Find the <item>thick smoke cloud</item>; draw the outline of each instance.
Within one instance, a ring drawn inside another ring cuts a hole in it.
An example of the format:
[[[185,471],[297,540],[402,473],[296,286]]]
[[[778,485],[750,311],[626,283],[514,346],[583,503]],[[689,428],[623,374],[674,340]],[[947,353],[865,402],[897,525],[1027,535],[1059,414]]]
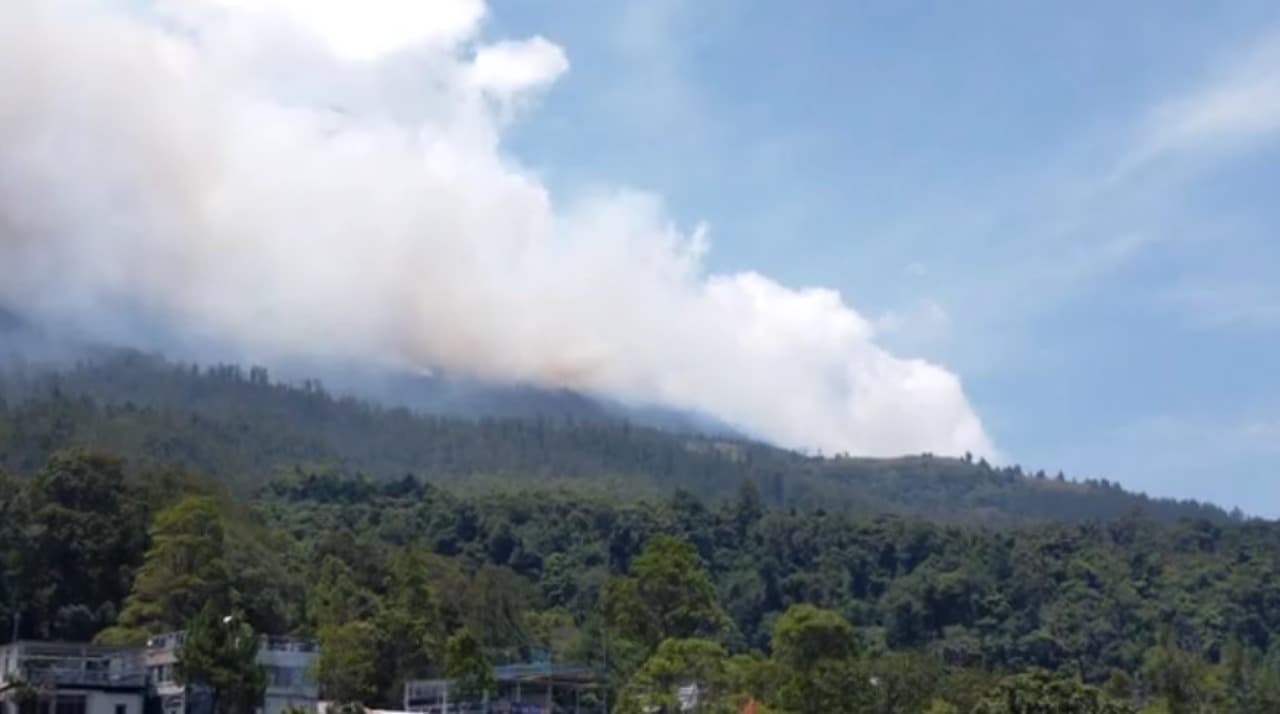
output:
[[[334,357],[582,389],[623,399],[699,410],[783,445],[873,455],[923,451],[993,453],[955,375],[924,361],[899,359],[876,345],[873,326],[828,289],[789,289],[760,274],[708,275],[702,265],[703,231],[674,227],[653,195],[619,188],[561,203],[501,148],[503,129],[570,66],[563,50],[544,37],[487,44],[478,39],[487,8],[478,0],[167,0],[10,0],[0,27],[0,302],[35,320],[103,338],[139,339],[139,325],[159,326],[188,338],[232,344],[254,358]]]

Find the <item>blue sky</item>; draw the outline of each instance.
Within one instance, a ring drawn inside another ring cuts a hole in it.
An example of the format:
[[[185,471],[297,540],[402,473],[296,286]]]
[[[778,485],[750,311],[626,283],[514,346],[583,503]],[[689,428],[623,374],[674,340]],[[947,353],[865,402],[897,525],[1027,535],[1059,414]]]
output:
[[[566,49],[572,68],[515,128],[508,149],[563,196],[609,181],[654,191],[682,223],[709,223],[711,270],[762,269],[790,286],[831,286],[880,327],[881,340],[899,353],[934,359],[957,373],[988,431],[1011,461],[1086,477],[1102,477],[1157,494],[1206,499],[1280,517],[1280,210],[1280,6],[1269,2],[977,3],[786,3],[654,0],[533,3],[499,0],[486,27],[493,37],[543,34]]]

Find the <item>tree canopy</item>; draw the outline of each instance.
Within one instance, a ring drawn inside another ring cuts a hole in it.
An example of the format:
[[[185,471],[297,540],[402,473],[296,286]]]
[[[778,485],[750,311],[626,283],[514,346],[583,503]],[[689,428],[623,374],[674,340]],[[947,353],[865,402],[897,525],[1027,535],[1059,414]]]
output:
[[[1107,484],[1043,478],[960,459],[817,459],[740,441],[660,432],[617,423],[523,419],[473,422],[429,417],[333,398],[315,385],[297,389],[228,369],[204,370],[147,362],[82,366],[56,377],[0,378],[0,453],[0,635],[132,643],[161,630],[188,628],[192,633],[183,676],[217,691],[223,714],[240,714],[258,682],[250,657],[258,633],[318,637],[323,647],[316,671],[325,697],[344,704],[395,707],[406,679],[450,675],[471,692],[488,690],[495,664],[534,659],[607,664],[611,705],[619,711],[670,710],[695,687],[705,711],[735,710],[752,700],[760,713],[863,712],[1002,714],[1013,712],[1258,714],[1280,710],[1280,525],[1233,518],[1209,506],[1152,501]]]
[[[257,661],[259,642],[256,633],[237,613],[231,612],[215,601],[209,601],[191,622],[185,633],[185,639],[177,654],[175,672],[180,683],[196,687],[198,691],[207,691],[212,698],[214,709],[219,714],[252,714],[258,707],[266,686],[266,674]]]

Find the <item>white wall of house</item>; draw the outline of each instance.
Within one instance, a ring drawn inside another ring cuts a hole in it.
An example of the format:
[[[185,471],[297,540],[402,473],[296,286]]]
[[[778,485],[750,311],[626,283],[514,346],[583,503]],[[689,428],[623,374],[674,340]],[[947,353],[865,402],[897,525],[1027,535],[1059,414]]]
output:
[[[143,696],[139,694],[103,691],[87,691],[86,714],[143,714]]]
[[[6,695],[0,695],[0,701],[4,714],[14,714],[26,710],[38,712],[46,711],[52,714],[60,709],[66,709],[66,703],[71,702],[74,706],[73,711],[80,711],[80,701],[83,705],[83,714],[143,714],[144,696],[140,693],[118,692],[90,690],[86,691],[61,689],[43,693],[38,701],[29,703],[23,707]]]
[[[16,714],[21,711],[45,714],[143,714],[146,684],[138,649],[103,647],[85,644],[30,641],[20,641],[0,647],[0,689],[19,683],[29,685],[35,690],[36,700],[21,706],[14,700],[15,690],[0,692],[5,714]]]
[[[266,670],[267,684],[261,714],[280,714],[291,707],[312,712],[316,712],[318,703],[318,686],[312,675],[311,669],[317,657],[317,652],[313,643],[278,638],[265,640],[258,654],[258,661]]]
[[[281,696],[268,694],[264,699],[261,714],[280,714],[289,709],[301,709],[313,713],[317,711],[318,703],[316,697],[299,697]]]
[[[318,686],[311,674],[311,668],[319,653],[313,642],[283,638],[263,637],[256,660],[265,670],[267,685],[261,706],[257,710],[259,714],[281,714],[290,707],[316,713],[318,701]],[[176,682],[174,667],[184,637],[181,632],[152,637],[145,655],[151,686],[163,702],[170,702],[174,708],[165,707],[166,714],[180,714],[185,688]]]

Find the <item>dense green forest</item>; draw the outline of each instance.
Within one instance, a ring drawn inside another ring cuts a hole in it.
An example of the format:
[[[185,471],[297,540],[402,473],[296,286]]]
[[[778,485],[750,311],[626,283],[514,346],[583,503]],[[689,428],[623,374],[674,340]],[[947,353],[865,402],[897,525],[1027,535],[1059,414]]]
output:
[[[331,395],[316,381],[292,385],[273,382],[265,370],[173,364],[154,356],[121,352],[57,371],[16,362],[0,368],[0,467],[27,473],[43,464],[53,451],[71,445],[89,446],[119,454],[136,466],[179,466],[228,481],[246,492],[295,468],[366,476],[377,481],[409,475],[463,489],[512,484],[555,483],[634,498],[665,496],[678,487],[714,503],[732,497],[742,481],[757,483],[766,504],[803,507],[820,506],[858,513],[912,515],[941,521],[991,524],[1118,517],[1138,509],[1161,521],[1193,517],[1225,522],[1232,517],[1212,505],[1147,498],[1104,480],[1080,481],[1014,467],[995,468],[980,460],[917,456],[888,460],[808,456],[744,440],[705,437],[641,427],[615,420],[542,417],[467,420],[426,415]]]
[[[1079,711],[1272,712],[1280,703],[1280,527],[1265,523],[1218,524],[1204,519],[1165,524],[1137,515],[1108,522],[1037,524],[998,529],[936,524],[917,519],[767,507],[750,481],[734,497],[714,506],[687,493],[628,503],[550,487],[461,495],[411,477],[381,482],[304,472],[269,483],[248,501],[229,494],[219,483],[171,471],[129,472],[120,460],[90,451],[58,452],[41,468],[3,483],[3,625],[21,636],[128,642],[190,622],[211,599],[224,598],[261,632],[316,635],[325,647],[318,673],[329,697],[392,705],[403,678],[446,670],[451,644],[469,639],[490,663],[548,654],[559,660],[608,661],[617,710],[630,711],[667,691],[668,680],[694,672],[713,685],[725,709],[752,694],[770,710],[805,712]],[[1005,709],[1011,697],[1052,707]]]
[[[394,707],[405,678],[446,674],[481,690],[492,664],[534,658],[601,663],[611,684],[607,704],[616,712],[675,711],[674,688],[694,678],[705,687],[704,711],[731,712],[753,698],[764,712],[941,714],[1256,713],[1280,711],[1280,525],[1229,515],[1209,505],[1148,499],[1103,482],[1085,482],[929,455],[887,460],[805,456],[745,441],[652,430],[609,420],[461,420],[427,416],[330,396],[317,384],[274,384],[262,370],[201,369],[134,354],[57,371],[13,365],[0,381],[0,636],[132,643],[169,628],[200,627],[213,612],[236,611],[253,631],[316,637],[323,646],[316,673],[326,698]]]

